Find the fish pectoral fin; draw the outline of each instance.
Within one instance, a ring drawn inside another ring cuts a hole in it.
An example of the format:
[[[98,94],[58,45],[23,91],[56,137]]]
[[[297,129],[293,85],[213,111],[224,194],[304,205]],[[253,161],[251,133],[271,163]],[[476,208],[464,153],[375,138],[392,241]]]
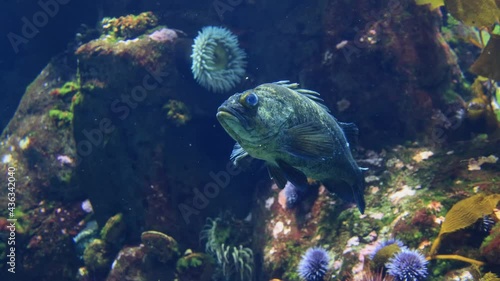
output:
[[[239,165],[242,160],[251,158],[251,156],[242,148],[238,142],[236,142],[233,148],[232,152],[230,156],[230,160],[235,166],[239,166]]]
[[[347,183],[343,181],[321,181],[326,188],[326,189],[340,197],[343,201],[356,204],[361,214],[364,214],[365,206],[366,204],[364,198],[364,177],[362,181],[358,181],[354,184],[352,186]]]
[[[276,160],[277,163],[287,181],[291,183],[297,188],[302,191],[306,190],[309,184],[308,185],[307,177],[304,173],[297,169],[291,166],[285,162],[281,160]]]
[[[359,130],[357,126],[353,123],[348,123],[338,122],[339,125],[343,131],[345,136],[351,147],[355,147],[356,146],[358,142]]]
[[[307,122],[295,126],[288,129],[286,133],[288,137],[283,148],[285,153],[289,153],[295,156],[307,158],[330,157],[334,152],[334,144],[331,132],[319,122]]]
[[[286,185],[287,181],[286,177],[278,166],[273,166],[275,165],[268,164],[267,166],[269,175],[271,179],[273,179],[277,185],[280,189],[284,189]]]

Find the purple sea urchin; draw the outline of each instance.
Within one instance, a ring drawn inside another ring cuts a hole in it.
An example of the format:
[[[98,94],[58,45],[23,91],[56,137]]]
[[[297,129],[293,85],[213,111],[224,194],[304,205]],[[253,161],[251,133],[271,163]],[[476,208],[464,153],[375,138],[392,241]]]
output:
[[[403,250],[390,259],[386,266],[388,270],[387,273],[392,276],[393,276],[396,281],[419,281],[424,280],[427,275],[427,266],[428,262],[423,255],[419,252],[415,250],[403,249]]]
[[[229,90],[239,83],[245,73],[246,61],[245,62],[246,55],[244,51],[239,47],[237,37],[227,29],[220,27],[209,26],[203,28],[195,39],[192,48],[192,64],[191,69],[195,79],[201,85],[207,89],[214,92],[224,92]]]
[[[303,255],[298,267],[298,275],[306,281],[322,281],[328,270],[329,260],[330,260],[328,254],[326,250],[322,248],[309,248],[304,255]]]

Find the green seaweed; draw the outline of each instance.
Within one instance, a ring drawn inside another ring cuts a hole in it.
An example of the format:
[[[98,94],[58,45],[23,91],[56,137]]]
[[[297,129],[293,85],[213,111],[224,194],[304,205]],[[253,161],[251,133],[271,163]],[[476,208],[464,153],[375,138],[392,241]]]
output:
[[[84,98],[83,94],[79,91],[73,96],[70,108],[71,113],[72,112],[74,112],[74,107],[79,105],[83,102]]]
[[[113,260],[111,259],[113,258],[108,245],[106,242],[99,239],[94,239],[87,247],[84,252],[83,259],[86,266],[90,271],[102,273],[108,271],[111,264]]]
[[[75,93],[79,90],[79,86],[76,82],[70,81],[68,82],[66,82],[60,89],[59,94],[60,96],[64,96],[68,94]]]
[[[78,92],[80,88],[79,83],[74,81],[67,81],[62,87],[52,90],[50,94],[54,96],[64,97],[70,94],[73,94]]]
[[[283,280],[297,281],[301,280],[297,272],[296,268],[297,268],[303,253],[303,246],[295,241],[288,241],[285,245],[286,250],[288,257],[284,261],[282,265],[284,269],[286,269],[283,275]]]
[[[197,253],[194,253],[187,256],[185,256],[181,258],[177,261],[176,268],[178,272],[182,272],[188,270],[192,268],[200,267],[203,263],[205,259],[208,259],[208,256],[206,256],[200,253],[196,254]]]
[[[59,177],[60,181],[66,184],[69,184],[71,182],[72,176],[72,171],[70,170],[62,170],[58,175],[58,179]]]
[[[467,24],[472,26],[481,27],[485,26],[487,27],[491,26],[500,19],[500,10],[495,0],[478,0],[474,1],[462,0],[444,0],[445,5],[451,15]]]
[[[176,270],[178,274],[178,280],[194,280],[205,281],[212,280],[213,271],[215,263],[214,259],[210,256],[206,254],[202,253],[188,253],[176,261]]]
[[[430,4],[430,8],[432,9],[436,9],[444,5],[444,4],[443,0],[416,0],[416,4],[419,5],[425,5]]]
[[[56,121],[59,121],[59,123],[71,123],[73,119],[74,116],[72,112],[68,111],[64,111],[57,109],[53,109],[49,111],[49,116]]]
[[[106,242],[117,247],[121,244],[121,240],[122,240],[125,233],[126,227],[122,214],[118,213],[107,220],[106,224],[104,226],[101,230],[100,235],[101,239]]]
[[[171,99],[171,100],[161,108],[167,111],[167,119],[172,122],[172,123],[178,127],[187,123],[191,118],[190,110],[189,109],[186,104],[180,101]]]
[[[131,39],[145,33],[145,31],[154,27],[157,25],[158,21],[157,17],[151,12],[144,12],[138,15],[128,15],[116,18],[103,18],[102,22],[103,36],[108,40],[120,40]]]

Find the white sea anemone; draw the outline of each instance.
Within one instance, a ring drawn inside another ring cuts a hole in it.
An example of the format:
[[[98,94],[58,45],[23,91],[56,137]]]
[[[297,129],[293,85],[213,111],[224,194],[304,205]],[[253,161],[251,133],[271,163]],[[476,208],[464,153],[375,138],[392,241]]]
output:
[[[195,39],[192,48],[192,64],[191,69],[195,79],[201,85],[207,89],[214,92],[224,92],[228,91],[240,82],[245,73],[246,61],[245,62],[246,54],[239,46],[237,37],[227,29],[220,27],[209,26],[203,28]]]

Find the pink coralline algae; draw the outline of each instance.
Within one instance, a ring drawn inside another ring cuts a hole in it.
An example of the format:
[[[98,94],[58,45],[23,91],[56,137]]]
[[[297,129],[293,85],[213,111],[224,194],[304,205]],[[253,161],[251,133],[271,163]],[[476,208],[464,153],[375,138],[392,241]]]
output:
[[[178,36],[175,30],[166,28],[162,28],[162,29],[156,31],[149,35],[149,39],[150,38],[155,41],[164,42],[169,41],[173,41],[178,38]]]

